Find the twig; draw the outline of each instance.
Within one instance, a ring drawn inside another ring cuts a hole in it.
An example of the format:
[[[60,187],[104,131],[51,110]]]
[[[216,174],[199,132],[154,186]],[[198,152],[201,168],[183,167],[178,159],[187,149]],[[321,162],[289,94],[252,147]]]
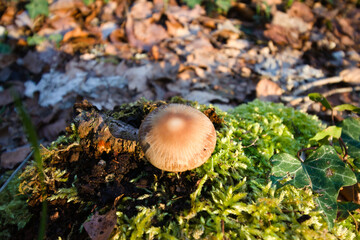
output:
[[[248,148],[255,145],[255,144],[259,138],[258,135],[254,141],[253,139],[253,141],[250,145],[244,146],[242,147],[244,148]]]
[[[297,105],[301,103],[303,101],[305,102],[304,105],[309,105],[312,103],[309,98],[308,96],[294,96],[296,97],[290,96],[282,96],[281,99],[286,102],[290,103],[292,105]],[[334,89],[329,91],[322,94],[325,97],[327,97],[335,94],[342,93],[350,92],[355,91],[360,91],[360,86],[355,86],[357,87],[350,87]],[[309,103],[310,101],[310,104]]]
[[[316,147],[308,147],[310,148],[305,148],[301,149],[297,152],[297,156],[300,161],[303,162],[305,162],[301,159],[300,154],[303,152],[309,150],[315,150],[318,148]]]
[[[226,240],[225,233],[225,226],[223,218],[221,221],[221,225],[223,236],[223,240]]]
[[[3,191],[10,182],[15,175],[19,172],[30,158],[33,155],[34,151],[33,151],[28,154],[28,155],[16,169],[7,180],[2,186],[0,189],[0,194]]]
[[[358,229],[358,224],[356,220],[352,214],[351,215],[350,211],[348,211],[349,215],[353,218],[355,224],[356,230],[356,232],[360,231]]]
[[[337,83],[343,81],[343,78],[339,76],[334,76],[336,77],[332,77],[318,80],[302,85],[296,90],[293,93],[294,96],[296,96],[314,87],[318,86],[322,86],[328,84],[332,84]]]

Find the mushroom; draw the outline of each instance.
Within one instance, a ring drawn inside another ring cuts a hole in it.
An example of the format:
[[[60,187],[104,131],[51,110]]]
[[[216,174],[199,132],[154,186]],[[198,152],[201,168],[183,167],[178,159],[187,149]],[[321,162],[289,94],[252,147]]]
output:
[[[181,172],[199,167],[209,158],[214,150],[216,143],[216,132],[214,126],[207,116],[195,108],[181,104],[169,104],[160,107],[152,111],[143,121],[139,130],[139,141],[147,159],[152,165],[162,170],[173,172]]]

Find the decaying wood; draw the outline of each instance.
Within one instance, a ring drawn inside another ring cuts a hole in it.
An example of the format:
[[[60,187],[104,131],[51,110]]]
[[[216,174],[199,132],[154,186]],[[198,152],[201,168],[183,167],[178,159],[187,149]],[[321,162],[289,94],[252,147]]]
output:
[[[106,116],[106,114],[100,112],[85,100],[81,103],[75,105],[75,111],[77,114],[73,121],[77,128],[80,139],[88,144],[81,144],[84,146],[90,146],[90,144],[97,146],[98,154],[102,154],[104,152],[108,152],[113,151],[115,156],[122,152],[134,152],[136,145],[137,129],[125,123],[118,121]],[[104,121],[105,116],[108,120],[109,125]]]

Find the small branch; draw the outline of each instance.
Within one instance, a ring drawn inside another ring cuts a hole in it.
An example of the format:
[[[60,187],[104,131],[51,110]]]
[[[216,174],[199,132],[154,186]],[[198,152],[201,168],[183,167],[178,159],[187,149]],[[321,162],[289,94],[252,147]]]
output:
[[[282,96],[281,99],[282,100],[291,104],[292,105],[297,105],[301,103],[302,101],[306,102],[302,105],[309,105],[312,103],[308,96],[294,96],[296,97],[290,96]],[[325,98],[326,97],[336,94],[341,93],[345,93],[355,91],[360,91],[360,86],[355,86],[357,87],[351,87],[334,89],[329,91],[322,94]],[[309,103],[310,101],[310,104]]]
[[[318,148],[316,147],[311,147],[309,148],[305,148],[301,149],[297,152],[297,156],[300,161],[303,162],[305,162],[301,159],[300,154],[303,152],[309,150],[315,150]]]
[[[343,80],[343,78],[339,76],[334,76],[336,77],[332,77],[323,79],[316,80],[312,82],[302,85],[296,90],[293,93],[294,96],[296,96],[314,87],[321,86],[328,84],[332,84],[340,82],[344,81]]]
[[[255,144],[259,138],[258,135],[255,140],[249,145],[247,146],[243,146],[243,148],[248,148],[255,145]]]
[[[358,224],[356,220],[352,214],[351,215],[350,211],[348,211],[349,214],[352,218],[355,224],[356,229],[356,233],[357,231],[359,234],[358,225]]]
[[[344,142],[340,136],[339,141],[339,143],[344,153],[343,159],[345,159],[345,161],[348,154],[347,148],[345,143]]]
[[[221,225],[223,236],[223,240],[226,240],[225,233],[225,231],[224,220],[221,220]]]

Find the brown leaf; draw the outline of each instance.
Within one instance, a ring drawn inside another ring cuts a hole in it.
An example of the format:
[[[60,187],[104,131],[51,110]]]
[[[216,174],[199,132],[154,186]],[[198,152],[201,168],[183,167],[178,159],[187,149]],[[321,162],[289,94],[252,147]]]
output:
[[[54,17],[48,20],[50,25],[56,30],[59,31],[64,31],[64,32],[77,27],[78,26],[75,19],[71,16],[63,16],[55,15]],[[43,30],[38,31],[41,33],[42,31]]]
[[[180,6],[176,6],[172,5],[174,6],[169,6],[166,12],[167,16],[171,15],[181,23],[184,25],[186,25],[190,23],[193,20],[200,17],[201,15],[205,14],[205,10],[199,5],[197,5],[192,9],[190,9],[186,6],[178,7]]]
[[[294,17],[280,11],[276,11],[273,17],[272,24],[272,25],[276,25],[281,26],[290,31],[292,31],[294,29],[301,33],[305,33],[306,32],[312,28],[312,23],[305,22],[304,20],[298,17]]]
[[[359,183],[356,184],[351,186],[342,187],[339,193],[338,199],[342,201],[353,202],[359,204],[360,204],[360,202]]]
[[[354,29],[350,24],[350,19],[341,18],[337,18],[336,22],[338,23],[338,27],[341,33],[345,34],[351,38],[352,40],[354,37],[354,33],[355,33]]]
[[[2,168],[11,169],[15,167],[18,163],[22,162],[31,151],[31,148],[28,146],[24,146],[20,147],[11,151],[7,151],[3,153],[2,153],[0,161],[0,167]]]
[[[60,1],[56,1],[52,2],[49,6],[49,11],[52,12],[62,10],[70,10],[75,8],[77,4],[77,2],[79,2],[82,0],[62,0]]]
[[[24,65],[29,71],[35,74],[40,74],[45,64],[39,57],[39,53],[37,52],[32,51],[28,51],[26,55],[23,59]]]
[[[12,22],[16,13],[16,7],[14,6],[9,6],[4,13],[1,18],[0,22],[5,25],[10,25]]]
[[[346,69],[340,72],[340,76],[342,77],[344,82],[355,84],[360,84],[360,68],[352,68],[350,69]]]
[[[130,45],[144,50],[149,51],[153,45],[154,45],[169,37],[165,29],[161,25],[155,24],[151,18],[139,21],[134,21],[130,14],[127,19],[126,26],[126,34]]]
[[[114,43],[122,43],[126,41],[125,30],[122,28],[118,28],[111,32],[111,34],[109,36],[111,42]]]
[[[300,48],[301,46],[301,42],[299,38],[299,32],[295,29],[288,29],[278,25],[274,25],[270,24],[272,25],[267,25],[267,30],[264,31],[264,36],[269,39],[280,45],[285,45],[289,44],[294,48]]]
[[[153,4],[150,2],[146,0],[137,0],[131,9],[130,13],[132,18],[137,20],[138,19],[144,19],[150,16],[152,13]]]
[[[1,69],[5,68],[9,66],[16,61],[17,58],[16,55],[12,54],[0,54],[0,67]]]
[[[6,89],[0,92],[0,106],[4,106],[9,104],[15,101],[14,100],[12,93],[10,89]],[[24,90],[24,88],[23,83],[19,83],[18,85],[17,82],[15,86],[13,86],[13,90],[21,96],[23,96]]]
[[[169,20],[165,22],[169,35],[173,36],[174,37],[179,37],[184,36],[189,34],[189,30],[186,28],[172,16],[170,15],[168,15],[168,18]]]
[[[39,130],[39,136],[44,137],[48,140],[54,140],[60,135],[58,134],[65,130],[66,126],[67,126],[66,119],[60,119],[55,122],[47,125],[43,127]]]
[[[283,91],[282,90],[276,83],[266,78],[264,78],[260,80],[256,87],[256,95],[259,99],[267,101],[277,101],[282,94]]]
[[[63,38],[62,43],[66,43],[63,47],[62,45],[62,50],[66,52],[71,54],[75,51],[79,50],[80,49],[91,47],[93,45],[101,42],[102,36],[101,32],[97,29],[95,28],[91,30],[87,31],[83,30],[79,27],[78,27],[73,30],[66,33]]]
[[[289,16],[301,18],[304,21],[308,23],[311,23],[315,21],[315,19],[314,14],[313,14],[311,9],[305,3],[299,2],[294,2],[291,7],[287,12],[289,15]]]
[[[110,211],[103,215],[99,215],[99,212],[96,212],[89,221],[84,223],[83,225],[85,229],[89,235],[92,240],[107,240],[110,236],[115,226],[117,220],[116,211],[116,206],[118,201],[122,196],[117,197],[114,202],[114,205]]]

